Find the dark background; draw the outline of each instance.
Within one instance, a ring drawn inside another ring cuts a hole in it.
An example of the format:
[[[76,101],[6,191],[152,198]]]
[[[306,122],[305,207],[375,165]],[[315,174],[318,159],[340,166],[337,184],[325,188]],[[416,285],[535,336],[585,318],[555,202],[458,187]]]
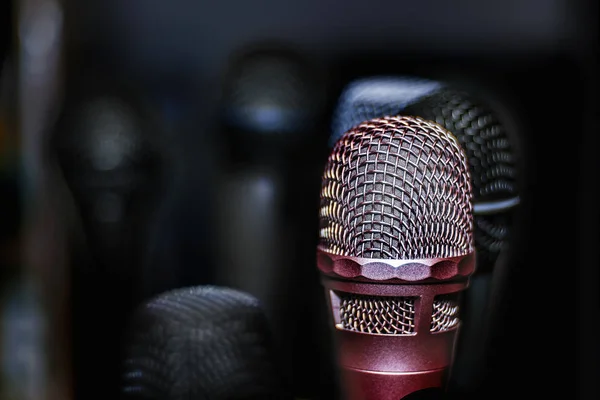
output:
[[[512,241],[507,288],[498,300],[483,387],[484,395],[502,398],[548,396],[574,398],[577,391],[591,399],[598,395],[598,278],[598,165],[596,5],[592,2],[560,0],[498,1],[317,1],[222,1],[211,4],[187,0],[157,1],[106,1],[66,2],[66,97],[79,92],[83,83],[102,75],[133,89],[153,113],[161,130],[171,137],[180,176],[173,188],[177,205],[163,221],[154,251],[154,262],[168,268],[169,286],[212,283],[220,262],[214,252],[214,182],[219,180],[221,166],[238,162],[225,149],[231,144],[218,125],[218,108],[227,71],[238,53],[264,42],[292,47],[309,59],[320,73],[325,98],[320,124],[308,135],[291,176],[317,176],[327,152],[324,148],[331,109],[342,88],[353,78],[377,74],[414,74],[435,78],[449,77],[473,84],[497,97],[519,121],[524,163],[522,205]],[[317,398],[328,384],[314,365],[317,346],[308,332],[288,336],[297,348],[292,368],[295,386],[305,397]],[[1,52],[6,55],[12,34],[10,2],[3,2]],[[306,250],[298,257],[310,264],[316,232],[306,225]],[[317,203],[310,203],[302,211],[288,210],[287,214],[310,215]],[[313,270],[305,275],[306,286],[317,278]],[[308,187],[318,194],[318,187]]]

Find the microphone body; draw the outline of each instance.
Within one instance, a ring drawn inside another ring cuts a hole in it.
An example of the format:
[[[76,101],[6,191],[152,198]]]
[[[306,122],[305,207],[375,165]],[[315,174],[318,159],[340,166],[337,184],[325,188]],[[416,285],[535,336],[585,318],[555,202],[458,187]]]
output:
[[[320,242],[317,252],[317,265],[321,274],[334,328],[342,388],[349,400],[400,399],[418,391],[433,388],[444,389],[448,379],[459,328],[458,309],[460,292],[467,288],[470,275],[475,271],[475,254],[472,235],[472,191],[466,158],[455,137],[437,124],[413,117],[388,117],[365,122],[348,131],[337,141],[326,165],[321,191]]]

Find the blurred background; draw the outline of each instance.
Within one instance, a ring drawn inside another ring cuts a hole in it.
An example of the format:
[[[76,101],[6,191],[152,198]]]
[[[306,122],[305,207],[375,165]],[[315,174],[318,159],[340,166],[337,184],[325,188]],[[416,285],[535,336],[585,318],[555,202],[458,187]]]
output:
[[[493,394],[504,397],[585,394],[594,399],[599,353],[594,341],[598,326],[598,244],[597,79],[597,3],[570,0],[436,1],[219,1],[121,1],[21,0],[1,3],[0,90],[1,369],[1,399],[82,399],[116,397],[118,392],[121,336],[131,310],[145,300],[172,288],[213,283],[243,289],[260,298],[270,321],[282,368],[297,399],[333,399],[337,393],[325,303],[315,264],[321,172],[328,153],[333,109],[343,88],[354,79],[375,75],[412,75],[455,82],[483,93],[509,116],[519,137],[522,195],[500,288],[494,295],[494,312],[484,372],[475,386],[455,384],[452,392],[458,399]],[[577,383],[566,383],[566,376],[576,375]],[[569,354],[578,343],[578,359]]]

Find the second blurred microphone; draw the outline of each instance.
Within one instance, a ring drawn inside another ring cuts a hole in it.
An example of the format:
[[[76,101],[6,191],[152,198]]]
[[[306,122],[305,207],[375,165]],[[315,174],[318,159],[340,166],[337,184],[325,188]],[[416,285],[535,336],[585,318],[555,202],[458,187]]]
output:
[[[318,207],[319,176],[321,165],[313,160],[319,159],[318,148],[323,150],[323,163],[326,156],[326,146],[317,135],[322,118],[325,96],[320,69],[292,50],[278,46],[267,46],[248,51],[232,61],[225,79],[221,107],[221,120],[229,156],[224,166],[217,199],[219,237],[217,283],[249,292],[261,301],[274,332],[277,344],[291,364],[287,375],[294,380],[297,395],[309,395],[317,389],[308,389],[307,385],[318,385],[314,378],[317,369],[308,366],[308,354],[321,355],[321,343],[311,343],[311,338],[318,341],[319,335],[308,331],[318,329],[318,322],[309,311],[320,307],[303,301],[298,294],[311,290],[319,290],[317,276],[305,273],[314,262],[314,255],[308,250],[315,246],[317,221],[314,212]],[[299,314],[308,313],[310,320],[304,319]]]
[[[77,398],[98,398],[115,395],[118,387],[121,336],[130,311],[143,299],[147,275],[144,270],[148,243],[164,187],[164,176],[167,159],[161,137],[153,120],[154,115],[138,94],[118,84],[112,79],[103,79],[101,75],[95,73],[70,84],[65,103],[53,137],[53,147],[82,226],[75,227],[77,242],[72,250],[72,310],[74,366]]]

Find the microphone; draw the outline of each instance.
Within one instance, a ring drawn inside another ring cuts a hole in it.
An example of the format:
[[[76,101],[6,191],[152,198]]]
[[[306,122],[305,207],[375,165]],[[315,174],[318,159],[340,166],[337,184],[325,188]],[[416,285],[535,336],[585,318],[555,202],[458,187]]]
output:
[[[385,117],[364,122],[344,133],[335,144],[326,164],[322,181],[319,240],[317,260],[333,321],[342,388],[350,400],[397,400],[422,390],[444,389],[447,382],[459,326],[459,298],[475,268],[472,207],[472,188],[466,156],[454,135],[437,124],[418,117]]]
[[[111,82],[100,87],[98,83],[85,82],[76,93],[69,93],[52,139],[58,162],[73,199],[81,225],[80,246],[73,248],[72,270],[73,344],[76,397],[112,396],[111,391],[118,391],[118,375],[116,371],[119,361],[117,350],[128,314],[141,299],[154,277],[145,265],[148,240],[160,200],[165,162],[165,152],[150,113],[136,96]],[[110,371],[100,376],[90,368],[90,363]]]
[[[81,212],[82,218],[93,243],[93,250],[97,258],[110,263],[119,257],[123,244],[132,240],[133,236],[128,234],[130,222],[138,222],[143,210],[133,206],[152,199],[152,189],[158,176],[161,159],[160,151],[156,148],[156,144],[139,110],[127,99],[116,93],[93,93],[79,98],[66,106],[65,113],[57,131],[55,142],[61,168]]]
[[[301,144],[315,121],[316,91],[312,72],[305,60],[290,51],[263,49],[250,52],[234,62],[227,77],[221,106],[223,121],[230,144],[231,160],[220,183],[219,200],[219,233],[224,246],[219,250],[221,258],[227,260],[226,267],[218,270],[219,283],[247,291],[258,298],[264,304],[266,313],[278,332],[289,311],[280,300],[287,293],[292,267],[282,268],[296,232],[286,227],[295,225],[289,219],[286,210],[292,208],[289,203],[293,198],[288,194],[292,188],[288,183],[295,145]]]
[[[124,399],[182,400],[186,399],[235,400],[292,399],[278,371],[271,343],[271,336],[266,318],[257,299],[247,293],[224,287],[208,286],[199,286],[173,290],[157,296],[138,308],[132,318],[125,343],[121,391]]]
[[[489,320],[491,287],[500,283],[492,279],[495,268],[495,274],[501,273],[500,256],[507,248],[514,210],[519,202],[516,152],[518,144],[516,132],[507,114],[490,102],[476,96],[468,91],[445,82],[409,76],[382,76],[356,80],[347,86],[340,97],[333,119],[331,142],[335,141],[347,130],[369,119],[391,115],[415,115],[437,123],[454,134],[467,156],[473,188],[474,239],[477,252],[477,271],[470,281],[470,290],[462,297],[462,307],[466,322],[462,324],[456,360],[450,385],[471,391],[478,383],[478,376],[485,366],[485,345],[487,324]]]
[[[227,125],[237,130],[240,134],[240,141],[247,137],[253,145],[250,149],[255,152],[263,147],[265,143],[270,142],[280,146],[293,143],[295,139],[302,139],[308,130],[314,126],[316,116],[320,111],[322,100],[319,96],[319,90],[315,68],[301,55],[289,49],[272,47],[249,51],[233,61],[227,75],[224,89],[222,115]],[[269,154],[265,150],[264,155]]]
[[[317,358],[325,356],[326,352],[320,350],[321,343],[315,344],[314,336],[320,339],[324,335],[315,335],[318,315],[315,311],[324,308],[295,300],[311,290],[319,291],[317,270],[313,270],[314,276],[307,274],[303,267],[314,260],[314,253],[315,237],[301,234],[307,231],[316,231],[318,222],[312,207],[305,207],[311,202],[318,208],[319,179],[321,166],[306,162],[306,154],[314,154],[315,139],[323,141],[316,126],[320,121],[324,95],[322,90],[320,69],[301,54],[286,47],[263,46],[247,51],[232,61],[226,76],[220,108],[224,135],[228,140],[229,159],[219,180],[218,211],[219,259],[223,261],[218,269],[216,283],[246,291],[259,299],[272,326],[276,341],[287,355],[285,359],[297,385],[296,394],[307,397],[321,388],[316,383],[318,378],[328,374],[321,371],[332,363],[319,362],[317,368],[305,368]],[[311,300],[323,299],[312,295]]]

